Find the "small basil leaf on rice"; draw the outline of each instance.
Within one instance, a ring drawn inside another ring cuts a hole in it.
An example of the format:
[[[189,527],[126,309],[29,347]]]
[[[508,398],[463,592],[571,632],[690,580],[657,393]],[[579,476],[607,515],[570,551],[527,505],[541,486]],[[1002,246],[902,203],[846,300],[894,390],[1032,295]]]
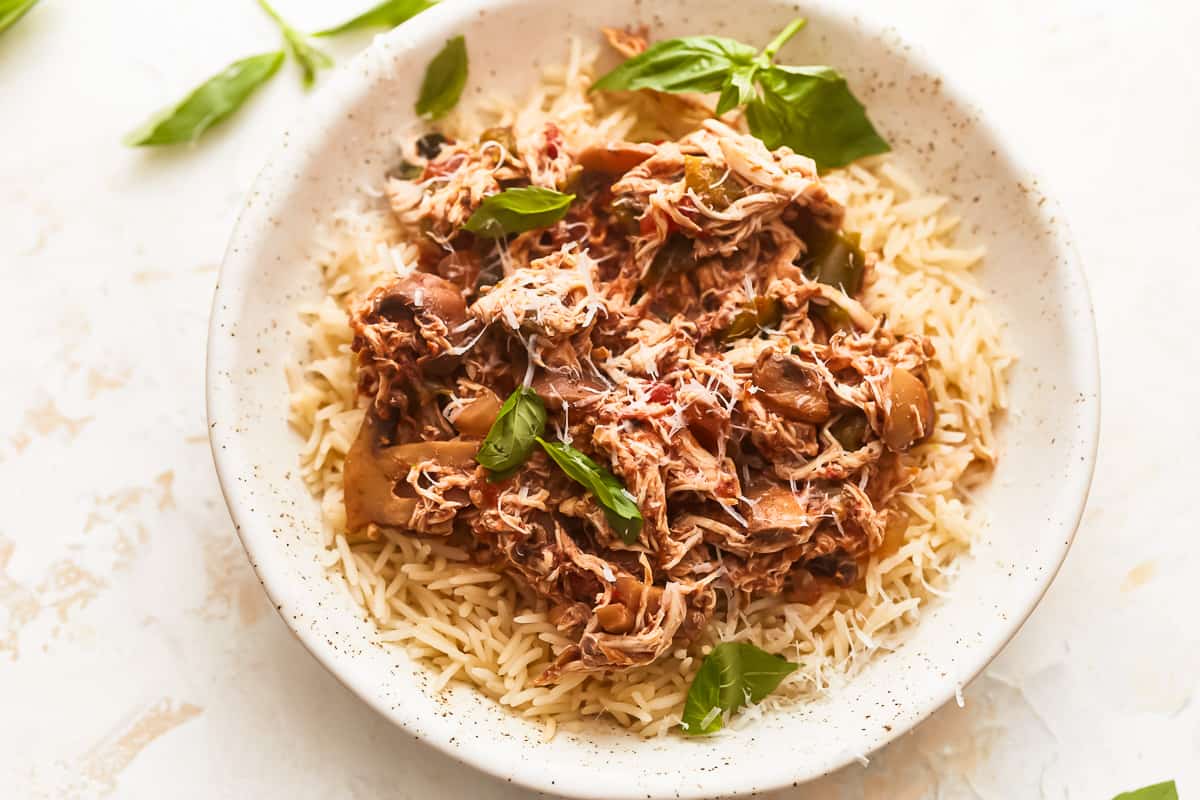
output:
[[[843,166],[863,157],[888,152],[891,148],[872,125],[863,106],[851,92],[843,75],[827,66],[791,67],[775,65],[758,73],[760,95],[747,107],[747,119],[751,132],[772,150],[782,145],[813,159],[820,171]]]
[[[485,198],[464,226],[465,230],[487,238],[499,238],[508,234],[520,233],[552,225],[564,217],[575,196],[540,187],[511,188]]]
[[[265,0],[259,0],[260,7],[274,20],[284,37],[286,49],[302,69],[302,80],[305,87],[309,88],[314,84],[317,72],[321,69],[331,67],[334,62],[330,56],[308,43],[307,38],[283,19]]]
[[[376,28],[393,28],[437,4],[430,0],[386,0],[381,3],[342,24],[318,32],[313,36],[322,37],[330,37],[354,31]]]
[[[14,25],[37,4],[38,0],[0,0],[0,34]]]
[[[538,441],[549,456],[568,476],[588,489],[603,509],[608,522],[626,544],[633,544],[638,540],[644,520],[634,499],[622,483],[610,472],[585,454],[572,446],[561,442],[549,442],[539,437]]]
[[[1179,800],[1175,781],[1171,780],[1120,794],[1113,798],[1113,800]]]
[[[627,90],[650,89],[666,92],[721,92],[731,70],[738,66],[751,66],[757,54],[755,49],[735,40],[713,36],[694,36],[666,40],[654,44],[644,52],[628,60],[595,82],[590,90]]]
[[[508,477],[527,460],[545,427],[547,416],[544,404],[540,397],[530,387],[520,386],[510,395],[502,406],[476,456],[476,461],[490,471],[490,478],[501,480]]]
[[[440,118],[450,111],[458,102],[466,83],[468,72],[468,57],[464,37],[460,35],[447,41],[444,47],[431,61],[426,69],[415,109],[420,116],[430,119]]]
[[[157,114],[141,127],[128,135],[124,141],[128,146],[160,146],[194,142],[208,130],[234,113],[263,85],[276,73],[283,62],[285,55],[281,50],[249,57],[236,62],[198,87],[179,103]]]
[[[748,643],[738,642],[727,642],[718,645],[706,656],[689,689],[681,725],[684,735],[695,736],[711,734],[722,728],[726,716],[735,712],[748,703],[758,703],[777,688],[784,678],[797,669],[797,665]]]

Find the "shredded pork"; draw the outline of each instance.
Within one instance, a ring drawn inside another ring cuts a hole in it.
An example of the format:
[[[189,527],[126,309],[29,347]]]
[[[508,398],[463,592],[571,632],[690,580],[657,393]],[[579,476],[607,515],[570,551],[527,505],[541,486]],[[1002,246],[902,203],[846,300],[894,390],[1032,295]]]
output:
[[[452,537],[481,561],[509,571],[554,605],[556,623],[572,640],[541,679],[645,665],[699,634],[714,610],[758,596],[854,585],[889,524],[889,501],[911,478],[904,453],[933,429],[927,370],[933,347],[925,339],[897,336],[860,304],[853,289],[817,280],[810,266],[817,240],[837,232],[844,211],[826,191],[812,161],[785,148],[775,150],[712,119],[679,141],[573,146],[553,124],[521,138],[494,134],[479,142],[446,141],[411,180],[390,179],[387,196],[406,235],[423,242],[417,270],[382,282],[352,313],[361,397],[369,409],[361,444],[346,462],[347,499],[356,502],[351,519],[425,535]],[[537,450],[515,473],[494,479],[462,456],[475,450],[502,400],[520,385],[533,386],[551,411],[546,436],[569,442],[611,472],[628,489],[644,520],[632,545],[611,528],[600,502]],[[530,185],[571,190],[577,197],[564,219],[549,227],[495,241],[475,237],[461,227],[485,198],[506,188]],[[353,483],[368,480],[385,487],[376,518]],[[645,45],[635,33],[611,32],[632,53]]]

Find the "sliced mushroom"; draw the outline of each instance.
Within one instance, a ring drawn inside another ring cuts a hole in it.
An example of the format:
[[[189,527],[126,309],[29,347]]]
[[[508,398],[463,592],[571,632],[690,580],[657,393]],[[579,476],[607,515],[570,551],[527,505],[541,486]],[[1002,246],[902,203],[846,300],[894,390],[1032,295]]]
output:
[[[807,570],[799,567],[792,570],[787,579],[783,593],[785,599],[789,601],[809,605],[814,605],[824,591],[821,583]]]
[[[397,495],[397,487],[408,488],[402,482],[413,465],[432,460],[446,466],[471,467],[480,444],[477,440],[422,441],[386,447],[382,445],[386,427],[374,414],[368,413],[347,455],[344,468],[344,497],[348,531],[355,535],[371,524],[404,528],[410,525],[413,512],[417,507],[417,498]]]
[[[914,375],[904,368],[894,368],[886,387],[882,437],[888,448],[895,452],[903,452],[932,432],[935,420],[933,405],[925,385]]]
[[[459,291],[461,297],[461,287],[474,288],[482,268],[482,262],[480,256],[472,250],[454,250],[439,261],[436,267],[436,271],[439,276],[454,285],[455,289]]]
[[[458,412],[453,421],[455,428],[464,436],[479,438],[486,437],[497,417],[502,404],[498,396],[488,388],[474,398]]]
[[[640,164],[656,153],[654,145],[625,142],[613,142],[608,144],[590,147],[583,150],[576,159],[577,163],[586,170],[616,177],[624,174]]]
[[[764,403],[788,419],[812,423],[822,423],[830,417],[830,407],[820,374],[812,367],[793,355],[767,350],[759,359],[755,366],[753,377]]]
[[[599,395],[607,391],[608,387],[595,377],[577,377],[562,373],[547,373],[543,372],[532,379],[532,387],[543,400],[548,409],[561,410],[563,404],[573,405],[593,400]]]
[[[727,434],[729,427],[729,418],[717,411],[714,407],[699,403],[691,403],[683,409],[683,418],[690,432],[703,447],[711,452],[716,451],[723,436]]]
[[[423,311],[439,318],[450,331],[467,321],[467,308],[459,286],[432,273],[416,272],[394,281],[381,291],[377,290],[372,295],[377,313],[385,317],[394,317],[403,310],[414,312]]]
[[[440,441],[421,441],[388,447],[378,451],[379,458],[400,467],[406,474],[412,465],[430,461],[434,461],[442,465],[454,467],[468,467],[474,464],[474,458],[480,446],[480,442],[476,440],[453,439]]]
[[[840,551],[818,557],[806,562],[805,568],[817,578],[829,579],[838,586],[844,588],[851,586],[858,580],[860,573],[860,568],[857,562],[851,557]]]
[[[408,527],[417,501],[413,498],[401,498],[395,494],[396,481],[401,478],[399,464],[382,456],[379,443],[383,425],[373,414],[368,413],[347,455],[344,467],[344,498],[348,532],[353,535],[361,532],[371,523],[396,527]]]

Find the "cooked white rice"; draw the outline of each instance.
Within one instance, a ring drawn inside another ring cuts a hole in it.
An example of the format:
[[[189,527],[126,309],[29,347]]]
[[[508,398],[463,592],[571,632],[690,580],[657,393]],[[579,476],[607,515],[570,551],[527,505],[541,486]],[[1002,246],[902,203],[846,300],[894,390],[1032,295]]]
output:
[[[875,652],[894,648],[920,617],[923,606],[944,591],[957,559],[966,552],[979,525],[966,496],[987,475],[996,456],[992,415],[1005,407],[1005,374],[1012,360],[971,271],[983,258],[982,248],[963,249],[953,242],[958,219],[947,212],[947,198],[928,194],[887,156],[863,161],[825,178],[833,194],[847,206],[846,229],[861,233],[863,248],[881,254],[864,303],[899,332],[928,335],[937,350],[929,373],[938,417],[934,434],[912,451],[920,471],[914,485],[896,500],[911,517],[907,531],[892,533],[871,559],[861,586],[827,593],[813,606],[767,597],[712,621],[707,637],[673,651],[651,666],[611,675],[571,675],[556,686],[534,687],[533,681],[553,660],[555,648],[569,643],[547,619],[547,604],[510,576],[471,564],[465,552],[436,540],[385,530],[382,540],[350,546],[345,536],[341,467],[364,415],[358,404],[346,309],[382,277],[412,269],[416,250],[401,240],[383,201],[369,200],[336,216],[317,257],[326,290],[324,300],[301,311],[308,328],[308,348],[289,370],[291,424],[306,438],[300,455],[304,477],[320,501],[327,525],[321,538],[329,573],[376,623],[383,646],[401,647],[431,670],[435,691],[452,682],[468,683],[514,712],[542,725],[546,736],[583,726],[602,714],[642,736],[661,736],[679,722],[690,681],[714,641],[748,641],[801,665],[759,709],[765,710],[814,697],[852,676]],[[479,112],[480,120],[457,118],[454,129],[463,136],[495,122],[523,127],[551,117],[572,141],[623,138],[635,126],[646,131],[644,97],[599,110],[586,94],[591,60],[574,45],[567,68],[548,75],[529,102],[518,108],[497,100]]]

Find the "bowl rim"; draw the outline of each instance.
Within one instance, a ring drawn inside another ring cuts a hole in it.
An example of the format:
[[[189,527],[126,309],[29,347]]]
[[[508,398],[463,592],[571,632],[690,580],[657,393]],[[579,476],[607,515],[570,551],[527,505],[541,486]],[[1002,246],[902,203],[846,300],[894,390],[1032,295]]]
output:
[[[237,533],[258,578],[276,610],[294,636],[330,674],[373,709],[413,737],[431,745],[444,754],[499,779],[549,794],[582,798],[597,797],[585,788],[553,781],[551,771],[512,771],[512,765],[489,756],[484,748],[456,748],[451,733],[383,700],[375,687],[342,672],[334,646],[312,630],[298,624],[282,611],[300,597],[300,587],[275,563],[270,552],[271,526],[250,509],[237,476],[247,474],[252,460],[231,427],[218,422],[231,417],[231,405],[219,390],[224,351],[222,327],[237,320],[223,300],[240,293],[254,280],[250,262],[238,254],[240,242],[253,240],[272,218],[271,209],[285,203],[283,194],[266,204],[257,202],[259,187],[288,179],[298,155],[321,137],[320,127],[312,120],[329,119],[354,102],[379,71],[378,52],[400,55],[447,23],[462,20],[482,10],[523,4],[527,0],[458,0],[454,3],[440,3],[387,33],[377,36],[369,46],[338,68],[285,129],[246,196],[223,257],[212,301],[205,364],[205,398],[210,446],[221,490]],[[991,135],[1001,156],[1023,175],[1037,176],[1038,192],[1053,217],[1054,238],[1061,265],[1082,291],[1079,315],[1065,324],[1080,360],[1078,376],[1084,397],[1078,415],[1084,461],[1071,471],[1073,505],[1064,503],[1065,535],[1048,546],[1047,569],[1023,602],[1015,604],[995,640],[959,672],[966,680],[948,683],[933,701],[911,711],[911,724],[871,737],[868,753],[873,753],[915,727],[956,696],[961,688],[977,677],[1016,635],[1040,602],[1063,565],[1085,511],[1097,459],[1101,413],[1101,384],[1095,312],[1088,283],[1070,227],[1043,174],[1029,169],[1027,160],[1015,157],[987,116],[916,43],[905,41],[904,58],[918,71],[941,78],[941,92],[953,103],[972,112],[979,126]],[[851,19],[867,35],[885,37],[894,29],[818,1],[825,12]],[[792,784],[785,778],[762,784],[719,787],[726,796],[780,789]],[[856,759],[848,752],[843,760],[807,777],[807,781],[832,773]],[[618,791],[606,786],[605,798],[650,797],[645,791]],[[671,794],[681,798],[710,796],[695,784]]]

